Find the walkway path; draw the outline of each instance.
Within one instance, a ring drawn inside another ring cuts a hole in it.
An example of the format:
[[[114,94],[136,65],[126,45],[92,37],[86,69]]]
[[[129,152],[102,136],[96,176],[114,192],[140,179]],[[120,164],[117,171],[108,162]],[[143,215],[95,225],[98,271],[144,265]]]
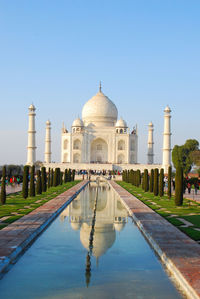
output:
[[[17,184],[12,186],[10,185],[6,186],[6,194],[9,194],[18,192],[22,190],[22,184],[19,185]],[[1,191],[1,186],[0,189]]]
[[[162,217],[156,213],[139,200],[113,181],[110,181],[110,185],[114,188],[115,192],[119,195],[122,201],[132,216],[137,225],[148,240],[162,261],[174,277],[186,294],[188,298],[200,298],[200,245],[188,237]]]
[[[30,213],[4,228],[5,229],[0,230],[0,273],[4,271],[8,266],[10,264],[18,257],[20,253],[24,251],[29,244],[45,229],[56,217],[71,201],[84,187],[89,181],[83,181],[68,190],[49,201],[42,206],[39,207]]]

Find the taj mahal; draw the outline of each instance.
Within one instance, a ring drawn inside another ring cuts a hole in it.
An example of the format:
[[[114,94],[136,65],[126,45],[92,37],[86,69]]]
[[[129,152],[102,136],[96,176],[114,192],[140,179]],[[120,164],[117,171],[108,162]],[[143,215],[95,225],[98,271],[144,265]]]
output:
[[[75,119],[72,124],[70,131],[63,125],[61,135],[61,161],[56,163],[52,163],[51,158],[51,123],[48,119],[46,123],[45,149],[43,166],[54,168],[59,167],[63,170],[69,168],[79,170],[83,169],[88,170],[111,170],[140,169],[142,172],[145,168],[150,169],[155,168],[164,168],[165,174],[171,164],[171,127],[170,123],[171,115],[171,109],[167,106],[164,111],[163,153],[163,159],[162,164],[154,164],[154,146],[153,133],[154,129],[152,121],[149,123],[148,130],[147,157],[147,164],[139,164],[138,159],[138,131],[136,125],[131,131],[126,122],[123,118],[118,119],[118,111],[116,106],[102,91],[101,82],[98,93],[85,103],[82,110],[82,118]],[[33,165],[36,161],[36,135],[35,124],[36,108],[32,103],[29,108],[29,121],[28,136],[27,159],[27,165]]]

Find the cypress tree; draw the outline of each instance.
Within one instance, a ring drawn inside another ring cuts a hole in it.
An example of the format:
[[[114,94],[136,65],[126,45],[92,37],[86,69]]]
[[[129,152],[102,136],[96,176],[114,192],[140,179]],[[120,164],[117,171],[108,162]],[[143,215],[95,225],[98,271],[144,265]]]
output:
[[[150,179],[149,190],[151,192],[153,192],[154,178],[154,171],[155,170],[151,169]]]
[[[164,170],[163,167],[160,171],[159,180],[159,195],[161,198],[164,194]]]
[[[176,168],[175,185],[175,205],[177,206],[181,206],[183,203],[183,168],[179,166]]]
[[[48,174],[48,188],[52,187],[51,186],[51,174],[50,176],[51,172],[51,169],[49,167]]]
[[[144,169],[144,190],[146,193],[149,189],[149,183],[148,170],[146,169]]]
[[[138,168],[137,173],[137,186],[139,187],[141,184],[141,172]]]
[[[72,181],[76,180],[75,179],[75,169],[73,169],[72,172]]]
[[[154,195],[157,196],[158,196],[158,180],[159,174],[158,169],[157,167],[154,171],[154,188],[153,186],[154,191]]]
[[[31,197],[35,197],[35,180],[34,182],[35,176],[35,167],[34,164],[31,168],[30,183],[30,188],[29,193]]]
[[[67,183],[68,180],[68,176],[67,169],[65,169],[64,176],[64,183]]]
[[[41,169],[41,176],[42,188],[42,192],[46,192],[47,188],[47,180],[46,169],[47,168],[43,167]]]
[[[68,181],[71,182],[72,178],[72,173],[70,168],[68,171]]]
[[[63,185],[63,172],[61,170],[60,175],[60,185]]]
[[[169,200],[171,197],[171,188],[172,174],[172,168],[173,167],[169,166],[168,171],[168,191],[167,192]]]
[[[51,176],[50,181],[51,188],[53,186],[54,176],[54,170],[52,168],[51,171],[50,178]]]
[[[41,175],[41,171],[39,170],[37,170],[37,175],[36,190],[37,195],[38,194],[42,194],[42,186]]]
[[[29,166],[25,165],[24,167],[23,178],[22,195],[24,199],[25,197],[25,200],[28,196],[28,182],[29,170]]]
[[[55,168],[54,176],[53,183],[54,188],[55,187],[59,185],[60,183],[60,168]]]
[[[142,176],[141,180],[142,178],[142,188],[144,191],[144,174],[143,172],[141,178]]]
[[[3,206],[6,202],[6,181],[5,183],[6,179],[6,166],[3,166],[2,173],[1,189],[1,203]]]

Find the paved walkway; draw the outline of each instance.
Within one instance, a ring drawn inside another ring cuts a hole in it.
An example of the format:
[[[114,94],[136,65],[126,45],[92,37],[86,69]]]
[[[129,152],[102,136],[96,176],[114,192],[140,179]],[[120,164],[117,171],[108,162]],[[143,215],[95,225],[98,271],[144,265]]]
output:
[[[116,183],[110,180],[110,184],[119,196],[126,207],[128,209],[137,225],[148,240],[162,261],[186,294],[188,298],[200,298],[200,245],[188,237],[162,217],[156,213],[135,197]]]
[[[22,190],[22,184],[19,185],[17,184],[12,186],[10,185],[6,186],[6,194],[9,194],[18,192]],[[1,191],[1,186],[0,189]]]
[[[4,228],[5,229],[0,230],[0,273],[4,271],[8,266],[10,264],[18,257],[20,253],[24,251],[29,244],[42,232],[71,201],[84,187],[89,181],[83,181],[68,190],[49,201],[42,206],[39,207],[30,213]]]

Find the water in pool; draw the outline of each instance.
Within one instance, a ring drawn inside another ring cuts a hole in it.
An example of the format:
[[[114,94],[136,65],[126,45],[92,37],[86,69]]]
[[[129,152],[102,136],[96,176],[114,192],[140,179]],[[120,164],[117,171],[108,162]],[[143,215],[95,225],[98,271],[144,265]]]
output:
[[[129,216],[119,199],[106,183],[102,183],[97,187],[97,183],[90,183],[34,243],[0,281],[0,299],[13,298],[27,299],[46,298],[50,299],[73,298],[89,298],[93,299],[108,298],[159,298],[183,298],[168,277],[156,255]]]

